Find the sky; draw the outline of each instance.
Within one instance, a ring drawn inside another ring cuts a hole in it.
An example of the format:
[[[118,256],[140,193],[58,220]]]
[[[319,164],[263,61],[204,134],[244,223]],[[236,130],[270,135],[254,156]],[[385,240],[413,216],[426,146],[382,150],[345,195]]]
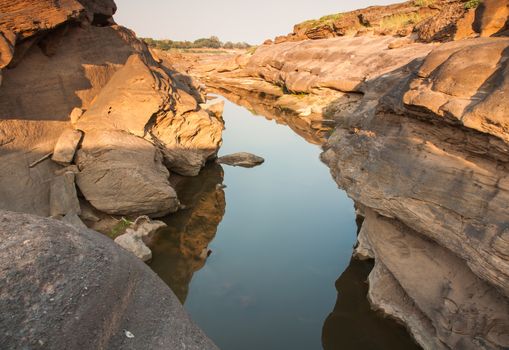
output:
[[[266,39],[292,32],[293,25],[309,19],[319,18],[325,15],[352,10],[374,5],[384,5],[399,2],[398,0],[357,0],[353,1],[337,0],[217,0],[213,1],[197,0],[115,0],[118,10],[114,17],[116,22],[135,31],[139,37],[151,37],[157,39],[188,40],[193,41],[198,38],[209,37],[213,35],[218,36],[222,41],[245,42],[252,44],[260,44]]]

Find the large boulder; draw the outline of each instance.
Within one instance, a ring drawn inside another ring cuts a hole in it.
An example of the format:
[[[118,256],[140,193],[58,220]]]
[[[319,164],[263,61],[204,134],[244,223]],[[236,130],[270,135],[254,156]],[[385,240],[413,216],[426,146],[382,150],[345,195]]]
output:
[[[146,214],[153,216],[163,216],[171,212],[178,210],[179,202],[176,194],[169,182],[169,173],[162,163],[162,157],[159,151],[148,141],[122,131],[93,131],[85,134],[82,146],[77,155],[77,162],[80,172],[77,176],[77,183],[85,198],[96,208],[103,212],[111,214],[128,215]]]
[[[23,214],[1,211],[0,216],[0,259],[2,268],[0,272],[0,322],[2,347],[11,349],[30,348],[65,349],[177,349],[208,350],[217,348],[191,320],[174,294],[146,265],[99,233],[85,229],[79,231],[71,226],[54,220]]]

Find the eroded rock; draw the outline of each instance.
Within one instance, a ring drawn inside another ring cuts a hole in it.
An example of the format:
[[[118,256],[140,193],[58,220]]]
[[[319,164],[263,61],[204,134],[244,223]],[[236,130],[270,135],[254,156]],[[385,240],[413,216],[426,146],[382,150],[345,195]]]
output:
[[[125,233],[115,238],[114,242],[118,244],[123,248],[132,253],[144,262],[148,261],[152,259],[152,253],[146,244],[156,232],[160,229],[167,226],[164,222],[151,220],[146,216],[142,216],[137,218],[133,224],[128,228],[127,228]]]
[[[134,254],[138,258],[143,261],[146,262],[152,259],[152,253],[150,249],[145,245],[141,237],[137,235],[133,234],[126,233],[117,237],[114,241],[120,246],[124,249]]]
[[[260,165],[265,161],[263,158],[250,153],[244,152],[236,153],[219,157],[217,160],[218,163],[223,164],[234,166],[238,166],[247,168],[251,168]]]
[[[61,175],[53,178],[50,189],[50,215],[54,217],[63,216],[70,214],[79,214],[81,213],[75,185],[75,173],[68,171]]]
[[[53,154],[51,159],[55,162],[65,166],[70,165],[73,161],[77,148],[82,138],[83,134],[80,130],[66,129],[60,136],[58,139],[54,149]]]
[[[146,265],[103,235],[89,230],[79,230],[59,221],[23,214],[1,211],[0,216],[0,259],[2,267],[0,271],[0,327],[3,331],[0,337],[1,346],[11,349],[29,347],[42,347],[54,349],[95,349],[99,348],[126,349],[152,348],[205,350],[218,349],[191,320],[174,294]],[[124,329],[135,335],[133,339],[126,337]]]
[[[416,339],[427,348],[440,349],[455,348],[476,349],[482,344],[486,348],[496,349],[509,347],[509,300],[488,283],[480,279],[455,255],[433,242],[425,240],[417,233],[394,220],[383,218],[368,210],[360,235],[369,241],[375,255],[375,259],[380,266],[373,271],[370,279],[372,289],[380,287],[372,292],[371,300],[380,308],[409,325]],[[381,285],[379,280],[387,276],[392,276],[411,300],[407,307],[414,304],[420,312],[397,312],[386,308],[398,307],[398,293],[389,294],[385,291],[386,302],[379,296]],[[424,317],[426,322],[418,318]]]
[[[178,209],[179,203],[175,192],[168,181],[169,173],[162,163],[162,157],[159,151],[148,141],[122,131],[95,131],[86,133],[83,142],[82,147],[78,152],[76,162],[80,169],[77,179],[77,183],[85,198],[96,208],[106,213],[124,215],[149,215],[154,217],[163,216]]]

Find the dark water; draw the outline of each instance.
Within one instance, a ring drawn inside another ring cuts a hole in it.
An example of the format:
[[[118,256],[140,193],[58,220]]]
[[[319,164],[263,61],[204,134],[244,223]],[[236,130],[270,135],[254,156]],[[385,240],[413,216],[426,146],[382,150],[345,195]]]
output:
[[[365,280],[370,268],[369,263],[349,262],[357,231],[353,204],[343,191],[338,190],[327,167],[319,161],[320,148],[304,140],[287,127],[253,114],[248,110],[227,101],[224,114],[227,129],[224,133],[224,143],[219,155],[242,151],[252,152],[265,158],[266,162],[260,167],[247,169],[210,164],[197,178],[173,178],[181,200],[187,208],[166,219],[169,227],[158,235],[151,246],[154,256],[151,266],[175,292],[195,322],[224,350],[294,349],[414,349],[415,345],[401,328],[370,311],[366,298],[367,287]]]

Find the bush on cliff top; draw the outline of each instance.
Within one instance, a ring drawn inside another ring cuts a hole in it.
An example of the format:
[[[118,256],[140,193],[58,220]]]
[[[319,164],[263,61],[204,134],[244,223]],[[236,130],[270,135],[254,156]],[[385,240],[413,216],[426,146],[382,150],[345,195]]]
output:
[[[248,43],[242,42],[234,43],[229,41],[225,43],[221,42],[219,38],[215,36],[211,36],[210,38],[202,38],[198,39],[193,42],[189,41],[158,40],[150,38],[143,38],[144,41],[151,47],[157,48],[162,50],[179,49],[199,49],[203,48],[218,49],[222,48],[225,49],[247,49],[251,47]]]

